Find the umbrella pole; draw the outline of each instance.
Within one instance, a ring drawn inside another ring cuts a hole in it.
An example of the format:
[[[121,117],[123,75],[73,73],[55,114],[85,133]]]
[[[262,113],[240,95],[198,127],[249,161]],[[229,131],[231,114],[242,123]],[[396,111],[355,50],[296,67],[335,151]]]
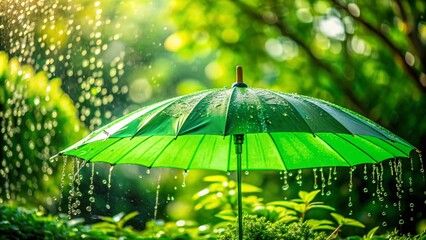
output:
[[[239,135],[234,135],[235,151],[237,155],[237,196],[238,202],[237,200],[238,208],[238,239],[241,240],[243,239],[243,221],[242,200],[242,190],[241,183],[242,185],[241,170],[241,162],[242,146],[244,139],[244,135],[242,134],[237,134]]]

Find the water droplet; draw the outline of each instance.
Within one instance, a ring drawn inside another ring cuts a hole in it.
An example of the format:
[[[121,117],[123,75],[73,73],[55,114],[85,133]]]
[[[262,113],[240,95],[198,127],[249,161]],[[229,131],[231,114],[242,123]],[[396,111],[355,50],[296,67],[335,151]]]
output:
[[[404,220],[402,219],[400,219],[398,223],[401,225],[405,224],[404,223]]]
[[[249,171],[245,171],[244,173],[245,175],[249,175]]]
[[[108,209],[110,209],[110,205],[108,204],[105,205],[106,209],[110,210]]]
[[[147,173],[149,175],[151,171],[150,172],[150,168],[149,167],[146,171],[146,175]]]
[[[388,226],[387,225],[387,222],[383,222],[382,225],[384,227]]]
[[[103,179],[102,182],[105,186],[107,184],[107,180],[105,179]]]
[[[86,209],[86,211],[91,212],[92,211],[92,207],[91,206],[87,206]]]
[[[186,187],[186,178],[188,174],[188,171],[186,170],[184,170],[183,175],[183,181],[182,186],[183,188]]]
[[[382,211],[382,216],[386,216],[386,212],[384,211]]]
[[[365,193],[369,192],[368,191],[368,188],[364,188],[363,191]]]
[[[95,198],[93,196],[89,198],[89,201],[93,203],[94,201],[95,203]]]

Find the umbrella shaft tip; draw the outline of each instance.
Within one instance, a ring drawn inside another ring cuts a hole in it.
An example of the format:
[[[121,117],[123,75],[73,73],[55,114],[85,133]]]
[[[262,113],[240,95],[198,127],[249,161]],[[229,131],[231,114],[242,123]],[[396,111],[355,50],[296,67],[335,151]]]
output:
[[[236,69],[236,82],[239,83],[243,83],[243,71],[242,66],[237,66]]]

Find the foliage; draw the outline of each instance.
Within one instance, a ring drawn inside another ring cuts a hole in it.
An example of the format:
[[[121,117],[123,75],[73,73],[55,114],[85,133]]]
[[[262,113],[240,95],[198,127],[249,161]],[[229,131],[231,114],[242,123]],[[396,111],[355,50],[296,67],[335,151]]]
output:
[[[57,162],[47,161],[50,157],[57,153],[59,149],[63,148],[73,143],[85,135],[86,131],[76,116],[76,110],[70,98],[62,91],[60,79],[48,80],[44,72],[34,73],[32,67],[27,65],[20,65],[16,58],[9,59],[5,52],[0,52],[0,118],[3,137],[0,152],[2,168],[0,170],[0,203],[9,200],[16,200],[26,203],[26,197],[31,197],[31,204],[38,204],[46,201],[46,196],[58,195],[61,172]]]
[[[104,221],[91,225],[84,225],[84,220],[80,218],[69,220],[67,216],[55,216],[47,215],[43,212],[35,209],[29,210],[20,207],[16,207],[9,205],[0,205],[0,235],[5,239],[80,239],[84,238],[89,239],[160,239],[164,240],[173,239],[185,240],[196,239],[237,239],[238,228],[236,222],[227,225],[225,230],[218,234],[203,226],[198,226],[195,222],[187,221],[170,222],[163,224],[159,224],[155,222],[149,222],[144,231],[136,231],[127,225],[125,228],[126,223],[138,213],[134,212],[127,214],[121,213],[111,217],[99,217]],[[243,219],[244,221],[244,239],[325,239],[329,234],[321,230],[314,230],[308,222],[298,221],[290,223],[286,223],[279,221],[274,222],[268,221],[264,216],[249,215],[245,214]],[[374,228],[366,235],[362,237],[356,236],[352,236],[345,239],[350,240],[382,240],[387,239],[400,240],[417,240],[424,239],[424,233],[414,236],[401,235],[396,231],[377,236],[374,235],[378,228]]]
[[[308,239],[317,240],[326,238],[326,234],[322,232],[314,232],[309,225],[305,223],[299,222],[292,223],[287,225],[287,224],[280,222],[270,223],[272,222],[267,221],[265,217],[259,217],[252,215],[244,215],[243,218],[243,239],[251,240],[252,239],[280,239],[285,240]],[[218,236],[218,239],[223,240],[234,239],[238,239],[238,226],[235,222],[234,224],[229,225],[227,229]]]

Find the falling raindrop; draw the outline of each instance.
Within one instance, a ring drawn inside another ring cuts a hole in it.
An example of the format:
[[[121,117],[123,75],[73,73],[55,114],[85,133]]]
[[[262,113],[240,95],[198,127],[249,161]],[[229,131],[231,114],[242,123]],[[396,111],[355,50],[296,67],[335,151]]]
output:
[[[313,168],[314,179],[314,183],[313,188],[316,189],[318,188],[317,179],[317,173],[316,175],[317,169],[315,168]]]
[[[154,221],[158,220],[157,219],[158,210],[159,204],[159,200],[161,184],[161,171],[160,173],[157,180],[156,194],[154,210]]]
[[[187,169],[186,171],[185,169],[183,173],[183,178],[182,187],[185,188],[186,186],[186,180],[188,173]]]
[[[349,176],[349,187],[348,191],[351,192],[352,192],[353,188],[353,173],[355,169],[355,167],[350,167]]]
[[[323,196],[325,195],[325,191],[324,193],[326,185],[326,180],[324,176],[324,171],[322,167],[318,170],[320,171],[321,181],[321,195]]]
[[[337,181],[337,169],[335,166],[333,172],[334,180]]]
[[[95,202],[95,198],[92,196],[94,192],[94,175],[95,171],[94,166],[96,164],[92,163],[91,164],[91,171],[90,182],[88,194],[89,194],[89,206],[86,207],[86,209],[89,213],[92,209],[92,203]]]
[[[283,179],[284,183],[283,184],[282,189],[285,191],[289,189],[288,178],[288,172],[285,170],[283,173]]]
[[[107,192],[106,209],[108,209],[109,211],[110,207],[109,203],[110,199],[110,194],[111,184],[112,172],[114,168],[114,165],[110,165],[108,176],[107,188]]]
[[[327,183],[327,185],[331,186],[332,184],[332,169],[330,166],[329,171]]]
[[[63,166],[61,178],[60,190],[60,194],[58,206],[58,212],[61,212],[62,210],[62,206],[63,193],[66,173],[67,157],[68,156],[64,156],[63,159]]]
[[[296,181],[299,186],[301,187],[303,182],[302,179],[302,170],[300,169],[298,169],[296,177]]]

